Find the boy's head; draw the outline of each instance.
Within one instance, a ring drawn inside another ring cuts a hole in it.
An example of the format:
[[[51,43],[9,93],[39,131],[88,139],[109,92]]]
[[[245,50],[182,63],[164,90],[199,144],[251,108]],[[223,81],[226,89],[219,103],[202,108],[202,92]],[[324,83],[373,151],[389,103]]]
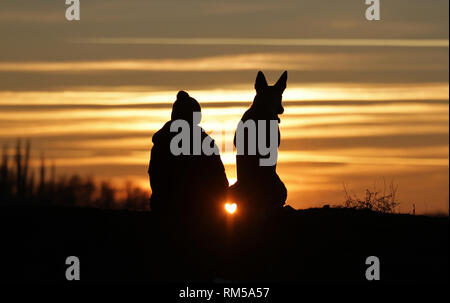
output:
[[[171,120],[176,120],[181,119],[186,121],[190,123],[199,124],[201,119],[201,109],[200,105],[194,98],[190,97],[188,93],[184,91],[178,91],[177,98],[173,105],[172,109]],[[193,121],[193,113],[195,112],[199,113],[196,115],[197,121]]]

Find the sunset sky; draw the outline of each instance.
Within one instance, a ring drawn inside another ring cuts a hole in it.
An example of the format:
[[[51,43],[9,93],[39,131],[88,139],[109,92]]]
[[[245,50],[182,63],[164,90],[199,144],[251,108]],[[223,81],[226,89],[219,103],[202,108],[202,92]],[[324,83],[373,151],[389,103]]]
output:
[[[449,194],[449,0],[381,0],[381,21],[366,21],[364,0],[207,1],[81,0],[81,21],[66,21],[64,0],[0,0],[0,144],[13,148],[17,138],[31,138],[32,154],[36,166],[41,152],[55,163],[59,174],[79,173],[113,181],[120,185],[128,179],[149,190],[147,171],[152,134],[170,118],[170,111],[177,92],[183,89],[200,102],[203,110],[202,126],[209,132],[223,131],[224,139],[215,137],[219,144],[232,140],[233,132],[240,118],[255,96],[253,85],[258,70],[264,71],[269,83],[274,83],[285,69],[289,72],[288,85],[284,95],[285,112],[281,117],[281,142],[278,171],[288,190],[288,203],[297,209],[342,203],[344,199],[343,182],[351,192],[363,195],[366,187],[383,189],[383,180],[394,180],[399,186],[400,212],[410,212],[414,203],[418,213],[448,212]],[[236,178],[234,154],[221,153],[229,180]]]

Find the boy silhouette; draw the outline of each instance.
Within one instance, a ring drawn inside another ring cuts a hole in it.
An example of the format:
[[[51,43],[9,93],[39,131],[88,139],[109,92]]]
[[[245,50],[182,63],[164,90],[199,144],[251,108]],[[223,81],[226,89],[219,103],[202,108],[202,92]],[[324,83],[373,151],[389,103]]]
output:
[[[211,139],[212,145],[217,148],[214,142],[197,123],[201,122],[193,120],[193,112],[199,113],[201,121],[201,107],[198,102],[183,91],[179,91],[172,108],[171,119],[158,131],[152,137],[153,145],[148,171],[152,193],[150,200],[151,211],[160,214],[189,215],[210,214],[216,210],[224,201],[228,185],[223,164],[218,154],[205,155],[202,148],[200,155],[193,155],[193,134],[196,130],[201,132],[201,143],[206,138]],[[184,120],[190,125],[190,153],[186,155],[175,155],[171,152],[170,145],[173,138],[178,133],[170,131],[171,123],[177,120]]]

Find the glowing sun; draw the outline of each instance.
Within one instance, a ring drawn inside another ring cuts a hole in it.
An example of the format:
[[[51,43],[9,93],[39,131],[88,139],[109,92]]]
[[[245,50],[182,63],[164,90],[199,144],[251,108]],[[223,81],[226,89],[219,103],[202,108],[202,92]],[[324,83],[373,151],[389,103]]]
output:
[[[230,214],[236,213],[235,212],[237,208],[237,204],[235,203],[226,203],[225,206],[225,210]]]

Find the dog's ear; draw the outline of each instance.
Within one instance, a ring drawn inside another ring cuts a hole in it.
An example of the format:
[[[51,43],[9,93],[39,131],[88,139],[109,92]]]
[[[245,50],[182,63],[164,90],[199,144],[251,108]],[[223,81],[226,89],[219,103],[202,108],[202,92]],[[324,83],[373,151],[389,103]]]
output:
[[[286,88],[287,78],[287,71],[285,71],[281,76],[274,86],[275,88],[276,86],[277,90],[282,94]]]
[[[259,71],[256,78],[255,83],[255,88],[257,93],[259,93],[268,86],[266,79],[264,75],[261,71]]]

